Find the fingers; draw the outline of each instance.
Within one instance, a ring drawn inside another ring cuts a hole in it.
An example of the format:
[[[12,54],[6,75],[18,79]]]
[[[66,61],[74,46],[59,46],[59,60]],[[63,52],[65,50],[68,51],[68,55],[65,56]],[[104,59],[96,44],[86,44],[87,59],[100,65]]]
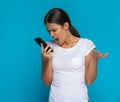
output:
[[[41,53],[52,54],[53,50],[53,48],[52,50],[48,44],[44,49],[44,47],[42,43],[41,42]]]
[[[92,54],[94,57],[103,58],[109,55],[107,54],[109,53],[106,53],[104,54],[95,49],[93,49]]]
[[[50,47],[47,45],[45,48],[45,52],[50,52]]]
[[[109,55],[108,54],[108,53],[104,54],[99,54],[99,58],[103,58]]]

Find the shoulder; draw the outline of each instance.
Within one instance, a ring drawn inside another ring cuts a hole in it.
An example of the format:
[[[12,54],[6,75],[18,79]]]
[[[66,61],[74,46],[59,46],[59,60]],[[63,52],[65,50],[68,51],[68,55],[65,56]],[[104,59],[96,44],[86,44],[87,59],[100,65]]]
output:
[[[80,38],[80,39],[83,44],[87,44],[92,43],[94,42],[90,39],[86,38]]]
[[[93,49],[96,47],[92,40],[91,40],[87,38],[81,38],[81,43],[82,47],[84,50],[84,54],[85,56],[89,54],[92,50]]]

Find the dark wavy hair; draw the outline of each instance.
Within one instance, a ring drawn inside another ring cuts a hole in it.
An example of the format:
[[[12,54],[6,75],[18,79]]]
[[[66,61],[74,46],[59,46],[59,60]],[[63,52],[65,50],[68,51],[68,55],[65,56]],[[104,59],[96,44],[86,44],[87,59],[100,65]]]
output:
[[[58,8],[54,8],[50,10],[45,16],[44,20],[44,24],[48,23],[46,22],[51,23],[55,23],[63,26],[65,22],[68,22],[69,24],[69,31],[75,36],[80,38],[80,36],[78,32],[75,28],[76,27],[72,26],[71,21],[68,15],[63,9]]]

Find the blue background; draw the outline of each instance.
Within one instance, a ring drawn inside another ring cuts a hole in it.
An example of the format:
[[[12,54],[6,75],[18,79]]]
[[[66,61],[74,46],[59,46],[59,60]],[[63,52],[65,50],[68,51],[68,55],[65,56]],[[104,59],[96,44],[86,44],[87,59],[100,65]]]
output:
[[[73,25],[77,28],[80,33],[82,37],[88,38],[94,41],[94,42],[97,47],[97,49],[104,53],[109,51],[109,57],[99,60],[98,67],[98,73],[97,78],[94,83],[90,86],[88,86],[89,94],[91,102],[120,102],[120,72],[119,63],[120,63],[119,59],[120,45],[119,46],[120,40],[119,38],[120,34],[120,0],[65,0],[7,0],[1,0],[0,3],[0,102],[47,102],[49,91],[49,87],[46,87],[41,80],[40,75],[41,77],[41,60],[40,47],[34,42],[33,38],[40,36],[46,41],[51,39],[44,25],[43,20],[44,16],[48,11],[50,9],[54,7],[59,7],[65,10],[69,15],[71,19]]]

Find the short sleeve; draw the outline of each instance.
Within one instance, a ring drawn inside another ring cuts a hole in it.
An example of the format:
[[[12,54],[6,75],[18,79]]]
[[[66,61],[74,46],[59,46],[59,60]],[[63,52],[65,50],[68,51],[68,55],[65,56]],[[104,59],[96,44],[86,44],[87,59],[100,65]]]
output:
[[[85,39],[85,56],[86,56],[96,47],[94,43],[90,40],[89,39]]]

